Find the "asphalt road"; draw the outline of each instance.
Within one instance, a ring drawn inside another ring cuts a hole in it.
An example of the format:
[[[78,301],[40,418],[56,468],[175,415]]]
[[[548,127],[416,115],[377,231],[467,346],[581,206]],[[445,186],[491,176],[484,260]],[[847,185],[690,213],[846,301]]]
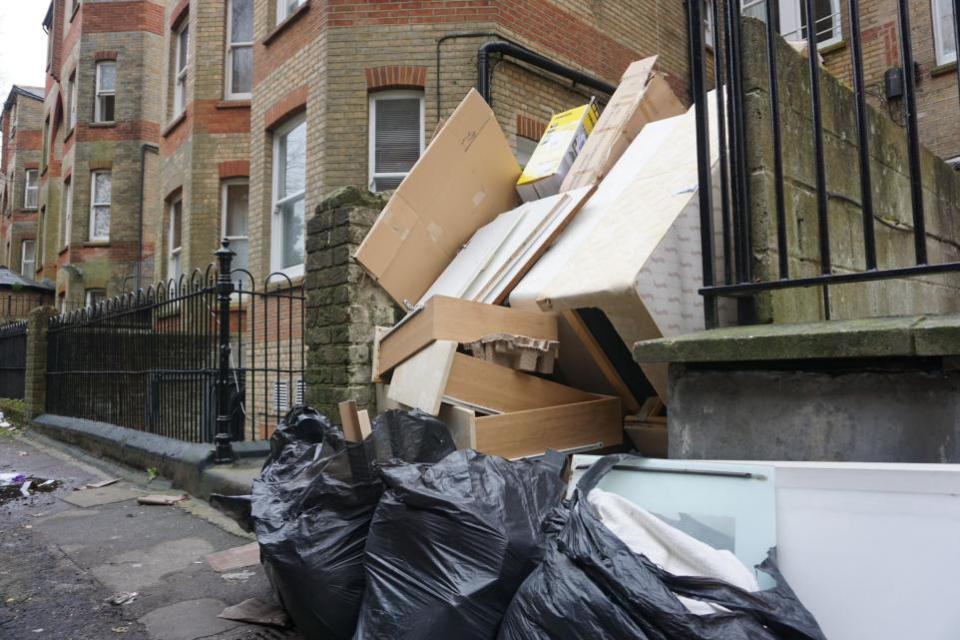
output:
[[[88,464],[76,456],[24,438],[0,432],[0,474],[14,472],[62,483],[52,492],[11,499],[0,504],[0,638],[12,640],[135,639],[182,640],[273,640],[301,638],[296,632],[239,623],[216,617],[224,607],[252,598],[274,603],[272,592],[260,565],[232,573],[253,572],[228,579],[211,569],[204,559],[207,554],[250,542],[230,532],[231,524],[201,501],[189,500],[177,506],[138,506],[135,496],[147,493],[179,493],[156,481],[146,487],[146,473],[102,464]],[[97,493],[82,489],[86,484],[121,475],[123,480]],[[136,598],[128,604],[112,605],[105,600],[118,592],[137,592]]]

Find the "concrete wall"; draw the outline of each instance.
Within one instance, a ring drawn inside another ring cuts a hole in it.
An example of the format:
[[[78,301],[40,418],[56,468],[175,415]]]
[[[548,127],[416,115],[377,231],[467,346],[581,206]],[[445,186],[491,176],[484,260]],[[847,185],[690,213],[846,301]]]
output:
[[[812,117],[807,59],[778,39],[776,53],[779,77],[783,151],[785,203],[791,277],[811,276],[819,274]],[[852,272],[865,270],[855,114],[852,92],[841,81],[825,71],[820,76],[832,265],[835,272]],[[915,264],[905,131],[884,113],[872,108],[869,117],[869,139],[878,262],[881,269]],[[744,83],[754,274],[758,280],[778,279],[773,159],[767,69],[764,55],[744,56]],[[946,313],[960,311],[960,275],[937,275],[901,280],[830,286],[830,317],[837,319],[915,313]],[[922,172],[929,262],[960,261],[960,229],[955,220],[960,200],[960,179],[950,167],[928,150],[922,148]],[[787,322],[823,319],[826,315],[819,287],[781,291],[758,296],[759,321]],[[744,19],[744,52],[762,52],[766,49],[761,21]]]

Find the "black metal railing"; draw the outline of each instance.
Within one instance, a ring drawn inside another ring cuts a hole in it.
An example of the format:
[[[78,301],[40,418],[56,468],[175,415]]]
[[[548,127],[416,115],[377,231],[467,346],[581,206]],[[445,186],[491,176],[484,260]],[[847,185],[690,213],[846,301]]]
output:
[[[258,403],[257,391],[278,385],[286,390],[303,390],[303,295],[287,278],[284,287],[271,286],[258,291],[248,271],[231,271],[232,254],[226,242],[217,254],[218,264],[143,290],[101,302],[97,305],[51,318],[48,335],[46,412],[108,423],[191,442],[217,443],[217,461],[226,462],[233,458],[229,442],[263,437],[299,396],[272,403]],[[281,332],[271,330],[281,324],[287,329]],[[279,276],[270,276],[266,284],[274,283]]]
[[[27,323],[22,321],[6,323],[0,327],[0,398],[23,399],[25,390],[26,356],[27,350]]]
[[[778,15],[777,0],[766,0],[765,30],[769,120],[771,128],[773,195],[778,257],[776,278],[761,279],[754,275],[749,193],[750,168],[747,164],[743,56],[765,55],[757,50],[744,51],[740,5],[738,0],[687,0],[692,96],[695,105],[700,216],[703,253],[703,288],[706,326],[718,325],[718,297],[732,297],[738,299],[740,323],[752,322],[752,295],[776,289],[822,286],[827,317],[830,311],[828,285],[960,271],[960,261],[930,263],[927,253],[927,229],[923,195],[922,167],[916,104],[917,92],[915,74],[903,72],[903,107],[910,195],[907,219],[912,222],[913,254],[910,265],[882,266],[878,263],[869,139],[870,118],[864,76],[859,0],[847,0],[850,66],[856,122],[857,166],[859,173],[863,263],[859,269],[838,272],[832,263],[827,181],[821,98],[821,68],[817,55],[808,55],[812,127],[813,169],[817,228],[818,276],[791,275],[784,189],[784,170],[780,94],[776,50]],[[720,215],[723,274],[717,272],[710,143],[710,126],[716,126],[719,144]],[[898,19],[898,45],[901,69],[914,70],[908,0],[896,0]],[[715,113],[709,113],[707,68],[711,63],[705,36],[706,11],[714,28],[712,85],[720,88]],[[955,42],[960,52],[960,0],[953,0]],[[817,30],[804,28],[807,51],[818,52]],[[806,16],[816,15],[814,0],[800,0]]]

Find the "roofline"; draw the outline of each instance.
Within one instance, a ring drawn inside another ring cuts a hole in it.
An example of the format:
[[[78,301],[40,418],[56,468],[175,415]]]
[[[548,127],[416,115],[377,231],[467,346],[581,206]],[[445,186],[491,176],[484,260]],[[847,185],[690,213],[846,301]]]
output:
[[[20,95],[34,100],[42,104],[45,100],[43,98],[39,98],[34,94],[29,92],[17,85],[13,85],[4,103],[4,111],[9,109],[16,95]]]
[[[51,0],[46,14],[42,23],[42,25],[45,29],[49,30],[52,25],[53,21],[54,4],[54,0]]]

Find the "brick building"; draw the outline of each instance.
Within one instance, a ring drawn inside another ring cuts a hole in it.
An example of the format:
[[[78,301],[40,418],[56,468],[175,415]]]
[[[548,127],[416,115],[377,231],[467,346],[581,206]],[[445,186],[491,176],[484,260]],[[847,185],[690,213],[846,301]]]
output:
[[[77,308],[136,287],[137,281],[145,284],[151,278],[155,222],[159,210],[158,163],[154,153],[160,139],[161,84],[158,80],[162,65],[163,5],[145,0],[52,0],[44,25],[48,35],[47,81],[43,128],[46,156],[40,166],[39,263],[42,275],[55,281],[58,305],[64,309]]]
[[[917,71],[917,110],[921,142],[937,155],[960,169],[960,123],[955,116],[957,101],[957,54],[954,37],[953,0],[914,0],[909,3],[910,34]],[[887,96],[883,76],[888,70],[900,67],[897,4],[896,0],[872,0],[860,3],[860,27],[863,50],[864,79],[869,100],[878,108],[889,113],[894,121],[904,124],[903,98]],[[851,66],[849,5],[844,0],[821,0],[816,3],[816,28],[820,51],[827,69],[846,83],[852,85]],[[799,0],[778,0],[780,31],[789,40],[798,40],[806,37],[806,20]],[[763,0],[742,0],[744,14],[763,18],[766,12]]]
[[[5,100],[0,118],[0,131],[3,153],[0,159],[0,264],[32,281],[37,274],[37,223],[39,200],[39,165],[42,152],[41,147],[42,112],[44,92],[43,88],[14,86]]]

